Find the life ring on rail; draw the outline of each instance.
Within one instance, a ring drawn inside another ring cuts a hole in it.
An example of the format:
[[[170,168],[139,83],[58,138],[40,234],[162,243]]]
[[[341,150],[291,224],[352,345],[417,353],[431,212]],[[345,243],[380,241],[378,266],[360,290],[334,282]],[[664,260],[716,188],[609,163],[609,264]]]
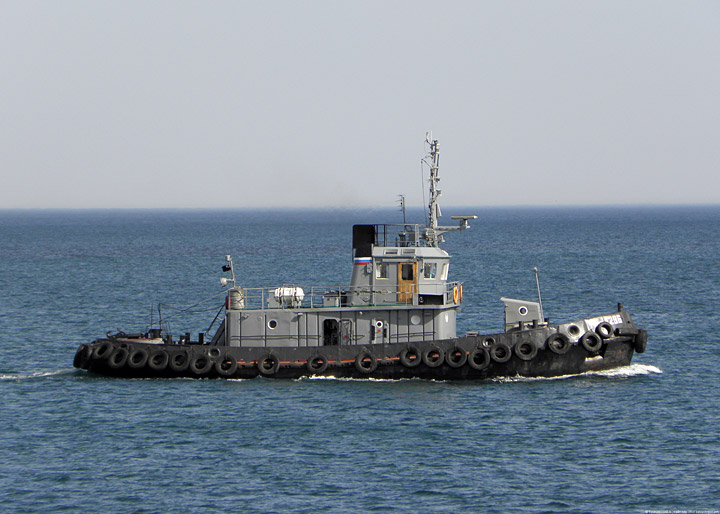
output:
[[[490,349],[489,353],[492,360],[498,363],[504,363],[510,360],[512,356],[512,352],[510,348],[506,343],[502,342],[496,342]]]
[[[532,340],[526,340],[516,343],[514,347],[514,352],[521,360],[528,361],[532,360],[537,354],[538,348]]]
[[[454,304],[458,304],[459,302],[459,290],[457,285],[453,287],[452,295]]]
[[[376,358],[369,350],[365,349],[356,356],[355,361],[355,366],[358,371],[364,374],[369,374],[377,369],[378,363]]]
[[[147,363],[148,367],[152,370],[157,371],[163,371],[167,368],[169,361],[169,356],[166,351],[161,349],[152,353],[149,357]]]
[[[108,366],[112,369],[119,369],[125,366],[127,362],[129,354],[127,348],[116,348],[111,354],[107,361]]]
[[[238,364],[237,359],[231,356],[230,353],[225,353],[224,357],[215,361],[215,369],[217,373],[221,376],[225,377],[229,377],[233,376],[236,372],[238,368]]]
[[[454,346],[453,348],[449,350],[446,354],[445,359],[448,365],[453,368],[459,368],[463,366],[467,361],[468,356],[466,351],[458,346]]]
[[[426,366],[433,368],[438,367],[442,365],[445,359],[445,354],[443,350],[436,345],[432,345],[431,347],[422,354],[422,359]]]
[[[567,353],[570,347],[570,343],[568,337],[561,333],[555,333],[546,338],[546,345],[548,349],[552,352],[556,354],[561,355]]]
[[[308,370],[312,373],[322,373],[328,369],[329,363],[328,359],[322,354],[317,354],[307,360],[306,366]]]
[[[128,361],[128,366],[133,369],[140,369],[144,367],[147,363],[149,357],[149,353],[147,349],[143,348],[137,348],[129,352]]]
[[[592,331],[588,331],[581,337],[580,342],[585,349],[590,353],[594,353],[598,352],[601,348],[603,342],[599,335]]]
[[[278,370],[280,366],[280,362],[278,358],[271,353],[268,353],[264,358],[258,359],[257,363],[257,367],[259,371],[262,375],[269,376],[275,374]]]
[[[411,368],[418,366],[422,361],[422,357],[420,352],[416,347],[411,345],[400,352],[399,357],[401,363],[404,367]]]
[[[484,369],[488,367],[490,363],[491,359],[490,355],[487,349],[483,347],[478,347],[473,350],[468,358],[468,363],[470,367],[474,369],[479,371]]]
[[[611,338],[614,334],[613,328],[611,324],[607,322],[602,322],[595,327],[595,332],[603,339],[607,339]]]
[[[190,360],[189,354],[187,350],[183,350],[176,353],[170,358],[169,363],[170,369],[175,372],[183,372],[188,369],[189,364]]]
[[[459,291],[459,303],[462,303],[463,301],[463,287],[461,283],[458,287]]]

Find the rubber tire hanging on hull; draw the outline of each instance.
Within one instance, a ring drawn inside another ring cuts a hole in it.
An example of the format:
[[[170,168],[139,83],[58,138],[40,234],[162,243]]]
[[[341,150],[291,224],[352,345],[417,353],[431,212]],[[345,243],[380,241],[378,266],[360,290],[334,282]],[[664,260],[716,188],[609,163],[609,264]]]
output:
[[[603,323],[599,323],[595,329],[595,333],[603,339],[608,339],[614,336],[614,332],[613,328],[610,323],[606,322],[601,322]]]
[[[149,357],[149,353],[147,349],[143,348],[138,348],[130,351],[127,364],[129,368],[136,369],[140,369],[144,367],[147,363]]]
[[[307,360],[306,366],[309,372],[314,373],[322,373],[326,371],[329,365],[328,359],[322,354],[319,354]]]
[[[74,359],[73,366],[77,368],[84,369],[88,369],[90,363],[92,359],[93,351],[90,345],[86,344],[81,344],[78,348]]]
[[[478,347],[473,350],[468,358],[468,363],[470,367],[478,371],[481,371],[485,369],[490,365],[491,359],[490,355],[487,349],[482,347]]]
[[[549,336],[546,340],[546,345],[549,350],[554,353],[560,355],[565,354],[570,348],[570,342],[568,338],[564,334],[556,333]]]
[[[114,345],[109,341],[102,341],[93,351],[93,358],[96,360],[105,360],[110,356],[114,349]]]
[[[592,331],[588,331],[581,337],[580,342],[583,347],[590,353],[595,353],[599,351],[602,347],[603,342],[599,335]]]
[[[128,360],[129,351],[125,348],[121,347],[114,350],[110,355],[107,361],[107,365],[112,369],[120,369],[125,366]]]
[[[157,371],[163,371],[167,368],[169,361],[169,356],[166,351],[161,349],[152,353],[149,357],[147,362],[147,366],[152,370]]]
[[[457,346],[455,346],[446,353],[445,358],[446,362],[450,367],[455,368],[459,368],[463,366],[467,361],[468,356],[465,350]]]
[[[532,340],[527,340],[516,343],[514,347],[514,352],[517,357],[524,361],[529,361],[533,359],[537,354],[538,349]]]
[[[431,347],[422,354],[422,360],[425,365],[431,368],[435,368],[441,366],[445,359],[445,354],[443,350],[436,345],[432,345]]]
[[[228,353],[226,353],[223,358],[219,359],[215,362],[215,370],[218,374],[223,377],[232,377],[236,372],[238,368],[238,364],[237,359],[233,357]]]
[[[421,354],[418,349],[414,346],[410,346],[407,348],[402,350],[399,355],[399,359],[401,364],[405,367],[409,368],[413,368],[417,366],[422,362],[422,358]]]
[[[490,356],[492,360],[498,363],[503,363],[507,362],[511,359],[512,355],[512,351],[508,345],[502,342],[498,342],[490,348]]]
[[[171,370],[175,372],[179,373],[183,372],[187,370],[190,363],[190,358],[189,354],[187,350],[183,350],[176,353],[169,359],[169,365]]]
[[[202,376],[208,373],[212,369],[214,364],[212,359],[208,355],[204,354],[196,355],[190,360],[189,367],[190,371],[196,375]]]
[[[637,353],[645,353],[647,343],[648,335],[646,330],[640,329],[638,333],[635,338],[633,345],[634,348]]]
[[[365,349],[356,356],[355,361],[355,366],[358,371],[364,374],[368,374],[376,370],[378,365],[378,362],[375,356],[369,351],[369,350]]]
[[[263,359],[258,359],[257,363],[257,367],[260,373],[265,376],[269,376],[273,375],[278,371],[280,366],[280,362],[278,358],[271,353],[268,353]]]

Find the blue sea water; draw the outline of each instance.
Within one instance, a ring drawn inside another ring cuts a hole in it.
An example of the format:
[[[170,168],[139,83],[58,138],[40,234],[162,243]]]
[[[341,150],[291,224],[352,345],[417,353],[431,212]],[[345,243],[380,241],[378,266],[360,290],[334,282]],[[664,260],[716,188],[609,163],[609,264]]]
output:
[[[484,382],[301,380],[125,380],[92,376],[71,367],[76,347],[111,330],[144,330],[159,302],[176,333],[205,331],[222,301],[218,279],[225,254],[233,254],[240,283],[249,287],[286,284],[340,286],[351,278],[351,224],[396,221],[397,211],[1,211],[0,218],[0,512],[447,512],[575,512],[720,511],[720,411],[719,407],[720,207],[666,207],[662,208],[508,209],[467,209],[449,214],[480,214],[468,232],[449,234],[444,246],[453,256],[450,278],[464,280],[465,301],[457,330],[501,331],[503,296],[535,299],[533,267],[538,266],[546,316],[557,322],[613,311],[621,300],[649,335],[648,349],[624,369],[555,379],[507,379]],[[178,311],[209,297],[188,312]]]

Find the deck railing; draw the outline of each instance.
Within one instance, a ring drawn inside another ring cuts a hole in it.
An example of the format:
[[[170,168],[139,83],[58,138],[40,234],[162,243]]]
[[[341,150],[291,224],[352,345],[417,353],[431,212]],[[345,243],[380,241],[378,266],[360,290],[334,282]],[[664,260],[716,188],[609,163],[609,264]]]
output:
[[[231,308],[246,309],[279,308],[284,309],[319,308],[339,308],[369,306],[422,305],[421,300],[433,297],[436,303],[446,304],[457,303],[457,292],[462,282],[447,282],[438,294],[432,295],[419,294],[417,285],[372,287],[364,286],[342,286],[334,287],[318,286],[307,289],[294,285],[285,285],[262,288],[237,288],[229,291]]]

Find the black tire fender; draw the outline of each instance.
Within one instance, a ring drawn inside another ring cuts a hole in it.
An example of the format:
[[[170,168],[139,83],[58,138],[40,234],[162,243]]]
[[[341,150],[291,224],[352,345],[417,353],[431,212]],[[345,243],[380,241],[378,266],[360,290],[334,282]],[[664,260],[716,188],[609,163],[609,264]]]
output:
[[[506,343],[502,342],[497,342],[489,349],[490,356],[492,360],[498,363],[504,363],[509,361],[512,356],[512,352],[510,348]]]
[[[214,364],[212,360],[207,354],[203,353],[201,354],[195,355],[191,358],[189,366],[190,371],[196,375],[202,376],[208,373],[212,368]]]
[[[474,369],[479,371],[483,370],[489,366],[491,361],[490,354],[486,348],[482,347],[478,347],[473,350],[470,354],[468,358],[468,363],[470,367]]]
[[[638,353],[644,353],[646,349],[648,335],[646,330],[641,329],[635,337],[633,344],[634,349]]]
[[[595,333],[603,339],[608,339],[614,336],[614,330],[611,324],[607,322],[600,322],[595,329]]]
[[[189,366],[190,360],[189,352],[186,350],[180,350],[182,351],[173,354],[169,361],[169,365],[171,370],[175,372],[183,372],[187,370]]]
[[[546,340],[546,345],[549,350],[554,353],[560,355],[567,353],[570,347],[570,342],[568,338],[564,334],[560,333],[554,333],[549,336]]]
[[[529,361],[533,359],[537,354],[538,350],[537,346],[532,340],[528,339],[519,342],[515,344],[514,348],[514,352],[517,357],[524,361]]]
[[[78,348],[74,359],[73,366],[77,368],[84,369],[88,369],[89,364],[91,360],[93,353],[93,349],[87,344],[81,344]]]
[[[268,376],[273,375],[277,372],[280,366],[280,361],[276,356],[269,352],[264,358],[258,359],[257,363],[257,367],[259,371],[262,375]]]
[[[450,367],[455,368],[460,368],[467,362],[468,356],[467,352],[462,348],[458,346],[455,346],[446,353],[445,358],[446,362]]]
[[[411,345],[401,351],[399,355],[400,363],[405,367],[409,368],[413,368],[419,365],[422,361],[422,357],[420,351],[416,347]]]
[[[309,372],[314,373],[322,373],[328,369],[329,363],[327,357],[322,354],[317,354],[307,360],[306,366]]]
[[[443,350],[439,347],[435,345],[431,345],[422,355],[422,360],[425,365],[431,368],[435,368],[441,366],[445,359],[445,354]]]
[[[595,353],[599,351],[602,347],[603,341],[599,335],[592,331],[588,331],[581,337],[580,342],[583,347],[590,353]]]
[[[127,364],[129,368],[136,369],[140,369],[144,367],[147,363],[149,356],[149,351],[145,348],[137,348],[130,351]]]
[[[147,364],[149,368],[155,371],[163,371],[167,368],[169,361],[169,355],[165,350],[161,349],[150,354]]]
[[[356,356],[355,361],[355,366],[358,371],[364,374],[369,374],[376,370],[378,365],[378,362],[375,356],[369,350],[365,349]]]
[[[116,348],[111,354],[107,361],[107,365],[112,369],[120,369],[125,366],[128,360],[129,351],[125,348]]]
[[[232,356],[228,351],[223,357],[215,361],[215,371],[221,376],[225,377],[229,377],[233,376],[236,372],[238,368],[238,362],[236,358]]]
[[[98,360],[104,360],[108,358],[113,352],[115,348],[112,342],[106,340],[102,342],[94,348],[93,353],[93,359]]]

